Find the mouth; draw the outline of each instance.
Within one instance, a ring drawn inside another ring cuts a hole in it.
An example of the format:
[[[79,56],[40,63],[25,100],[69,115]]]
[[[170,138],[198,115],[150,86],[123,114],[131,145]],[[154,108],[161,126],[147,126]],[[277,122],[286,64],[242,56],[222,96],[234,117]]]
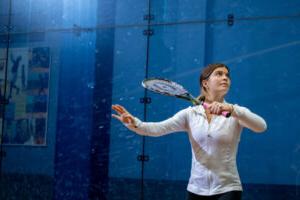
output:
[[[228,87],[228,83],[222,83],[219,85]]]

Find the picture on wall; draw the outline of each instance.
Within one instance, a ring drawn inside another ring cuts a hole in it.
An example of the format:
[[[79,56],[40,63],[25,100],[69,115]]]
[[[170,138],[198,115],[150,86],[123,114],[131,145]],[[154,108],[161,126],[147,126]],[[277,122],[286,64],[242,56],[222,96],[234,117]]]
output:
[[[37,47],[35,48],[12,48],[8,51],[7,68],[7,75],[5,79],[5,62],[3,68],[0,72],[1,98],[4,98],[4,85],[6,85],[5,98],[7,101],[5,108],[5,117],[1,116],[1,121],[2,144],[11,145],[46,145],[46,138],[47,124],[48,110],[49,80],[50,76],[49,72],[50,64],[50,49],[47,47]],[[5,51],[2,49],[0,52],[2,55]],[[2,122],[5,125],[2,127]]]

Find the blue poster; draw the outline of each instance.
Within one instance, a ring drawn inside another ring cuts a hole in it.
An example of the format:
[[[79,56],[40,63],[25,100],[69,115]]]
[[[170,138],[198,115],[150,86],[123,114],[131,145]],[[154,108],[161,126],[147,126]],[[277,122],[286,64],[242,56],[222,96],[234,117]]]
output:
[[[5,107],[5,118],[1,117],[1,127],[4,122],[4,126],[2,130],[2,144],[13,145],[46,145],[47,118],[48,114],[49,79],[50,57],[50,49],[47,47],[39,47],[35,48],[16,48],[10,49],[8,53],[7,66],[5,62],[1,65],[0,61],[0,81],[1,87],[0,91],[1,99],[5,99],[7,103]],[[1,50],[0,54],[2,54],[1,58],[5,58],[3,54],[5,50]],[[7,74],[5,77],[5,68],[7,70]]]

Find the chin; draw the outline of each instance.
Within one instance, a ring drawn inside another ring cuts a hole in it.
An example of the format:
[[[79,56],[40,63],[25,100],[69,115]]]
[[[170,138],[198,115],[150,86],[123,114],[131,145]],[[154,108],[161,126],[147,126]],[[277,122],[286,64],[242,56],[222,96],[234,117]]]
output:
[[[227,89],[225,90],[220,90],[220,94],[223,96],[225,96],[228,92],[230,90]]]

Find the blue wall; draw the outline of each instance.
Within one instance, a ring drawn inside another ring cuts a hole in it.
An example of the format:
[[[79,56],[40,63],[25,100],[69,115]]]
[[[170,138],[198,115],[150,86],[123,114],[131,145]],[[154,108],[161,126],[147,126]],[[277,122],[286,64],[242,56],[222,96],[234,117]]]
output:
[[[115,199],[119,197],[138,198],[140,194],[142,164],[136,159],[143,151],[151,158],[144,166],[145,189],[144,198],[157,198],[159,186],[167,188],[164,192],[167,197],[172,189],[172,199],[181,199],[190,173],[191,151],[188,139],[184,133],[178,133],[158,138],[143,138],[129,131],[117,121],[110,118],[110,104],[122,104],[137,117],[146,121],[159,121],[171,116],[179,110],[189,106],[187,102],[151,93],[147,93],[153,102],[145,107],[139,100],[146,94],[140,84],[145,77],[159,76],[174,80],[182,84],[196,96],[199,92],[198,77],[202,67],[211,62],[222,62],[230,66],[232,77],[232,87],[227,100],[247,107],[264,117],[269,125],[265,134],[255,134],[247,130],[243,131],[238,156],[238,164],[242,182],[252,191],[252,184],[268,185],[268,188],[283,185],[295,193],[300,182],[300,160],[299,129],[296,122],[299,118],[300,76],[300,4],[298,0],[253,1],[155,0],[147,1],[136,0],[120,1],[98,0],[50,0],[46,1],[22,0],[12,0],[12,27],[10,48],[49,46],[51,50],[51,79],[47,141],[47,147],[2,146],[7,154],[2,163],[3,174],[13,173],[31,175],[41,174],[52,178],[54,187],[52,192],[54,199],[94,199],[98,197]],[[7,46],[5,26],[8,22],[9,0],[0,0],[0,27],[1,48]],[[228,25],[227,20],[228,14],[234,14],[233,26]],[[142,33],[149,26],[154,34],[148,37]],[[155,17],[149,22],[143,18],[149,11]],[[275,199],[271,191],[266,190],[266,198]],[[251,194],[248,199],[256,199],[256,193]]]
[[[209,26],[208,35],[212,45],[208,58],[209,62],[218,61],[224,62],[230,66],[232,70],[233,83],[230,98],[234,102],[247,106],[264,117],[269,125],[266,134],[261,135],[249,134],[249,131],[245,131],[241,140],[238,163],[242,180],[246,183],[289,184],[287,185],[299,184],[299,160],[295,158],[299,157],[299,128],[296,127],[300,107],[297,104],[299,97],[299,67],[300,60],[295,58],[300,56],[300,22],[299,17],[288,19],[284,18],[272,19],[264,19],[252,21],[246,20],[239,21],[233,26],[229,28],[222,24],[216,24]],[[237,18],[241,18],[255,16],[264,16],[268,17],[294,15],[299,14],[300,2],[292,1],[288,1],[284,3],[280,1],[275,1],[270,8],[269,2],[263,1],[254,5],[249,3],[243,4],[248,10],[242,10],[236,5],[230,7],[230,12],[234,13]],[[227,10],[225,2],[219,2],[212,5],[215,12],[212,14],[211,18],[221,18],[223,14],[217,11],[223,10]]]

